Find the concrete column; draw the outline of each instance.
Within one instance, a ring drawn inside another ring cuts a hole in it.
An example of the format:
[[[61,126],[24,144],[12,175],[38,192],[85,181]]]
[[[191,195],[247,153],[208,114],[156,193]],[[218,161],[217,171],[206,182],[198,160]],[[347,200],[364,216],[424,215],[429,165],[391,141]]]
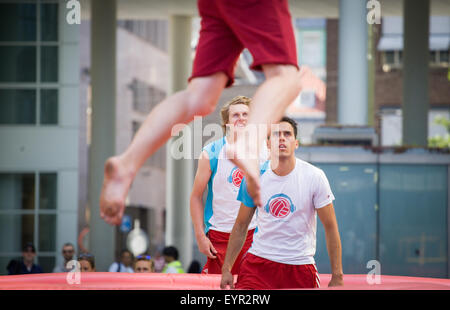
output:
[[[430,0],[421,0],[419,1],[404,1],[403,6],[403,18],[404,22],[403,27],[404,39],[403,50],[403,101],[402,105],[403,115],[403,145],[426,146],[428,133],[428,113],[429,105],[428,82],[429,42],[429,26],[430,4]]]
[[[89,180],[88,199],[91,217],[90,219],[89,250],[95,257],[97,271],[106,271],[110,264],[114,261],[115,229],[100,218],[99,201],[103,179],[104,162],[107,158],[115,154],[116,94],[116,23],[117,7],[116,0],[96,0],[91,2],[91,74],[92,96],[92,119],[91,144],[89,152]]]
[[[368,116],[368,67],[367,56],[368,30],[366,1],[362,0],[339,0],[339,21],[338,64],[338,123],[344,125],[366,125]]]
[[[192,225],[190,217],[189,204],[194,175],[193,171],[194,167],[193,159],[175,159],[171,154],[171,150],[174,146],[178,147],[180,143],[173,143],[180,140],[181,136],[177,136],[169,140],[167,150],[166,181],[166,224],[165,241],[166,245],[173,245],[178,249],[183,267],[187,269],[192,259],[193,251]],[[170,93],[172,94],[187,87],[187,79],[191,72],[192,63],[190,41],[191,43],[191,18],[187,16],[171,16],[170,19],[169,33],[170,37],[169,46],[171,73]],[[192,143],[193,135],[183,136],[184,140]],[[187,147],[192,150],[191,145],[183,145],[183,150]],[[191,125],[187,129],[193,129]],[[187,130],[187,132],[192,133],[192,131]]]
[[[376,25],[370,24],[368,26],[368,49],[367,53],[368,57],[367,59],[368,63],[368,105],[367,103],[368,110],[368,114],[367,125],[373,127],[375,126],[376,109],[375,104],[375,76],[376,72],[375,63],[376,50],[374,38],[375,37]]]

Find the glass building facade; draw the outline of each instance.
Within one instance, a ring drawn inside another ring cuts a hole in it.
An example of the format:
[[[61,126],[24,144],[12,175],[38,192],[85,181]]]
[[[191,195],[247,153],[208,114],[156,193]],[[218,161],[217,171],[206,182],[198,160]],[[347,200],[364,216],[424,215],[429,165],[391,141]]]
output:
[[[53,0],[17,1],[7,1],[1,0],[0,6],[0,184],[0,274],[7,274],[6,267],[10,260],[20,258],[23,245],[30,241],[36,246],[37,256],[35,262],[41,265],[45,272],[51,272],[53,268],[61,259],[60,248],[66,242],[76,243],[77,206],[78,124],[78,25],[68,25],[65,19],[66,12],[65,1]]]

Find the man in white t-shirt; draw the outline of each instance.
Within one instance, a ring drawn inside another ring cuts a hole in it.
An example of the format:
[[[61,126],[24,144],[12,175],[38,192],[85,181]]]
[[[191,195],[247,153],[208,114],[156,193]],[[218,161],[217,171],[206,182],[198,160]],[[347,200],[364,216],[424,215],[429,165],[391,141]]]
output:
[[[230,233],[239,210],[240,202],[236,199],[243,176],[243,172],[225,157],[225,146],[235,141],[236,137],[247,124],[251,99],[244,96],[237,96],[225,104],[221,110],[222,125],[225,136],[206,145],[203,150],[198,162],[198,168],[194,182],[190,200],[190,211],[199,251],[207,256],[207,261],[201,273],[214,274],[221,274],[222,266]],[[254,219],[249,225],[246,239],[241,252],[238,256],[232,270],[232,274],[237,274],[242,256],[246,253],[252,242],[253,234],[256,224]],[[204,205],[203,201],[203,194],[207,189],[207,198]],[[265,159],[268,154],[262,154]]]
[[[263,164],[261,170],[261,207],[257,207],[248,193],[245,178],[242,182],[238,197],[242,203],[230,237],[222,270],[221,288],[234,287],[233,278],[230,268],[242,246],[247,228],[255,212],[257,213],[257,225],[252,246],[242,261],[235,288],[241,289],[315,288],[321,286],[314,260],[316,245],[316,219],[317,213],[325,229],[327,247],[331,265],[332,277],[329,286],[343,285],[343,275],[341,255],[341,245],[337,223],[332,202],[334,198],[327,179],[322,170],[306,162],[295,157],[295,150],[298,146],[297,136],[297,124],[291,119],[284,116],[278,125],[272,128],[268,141],[271,160]]]

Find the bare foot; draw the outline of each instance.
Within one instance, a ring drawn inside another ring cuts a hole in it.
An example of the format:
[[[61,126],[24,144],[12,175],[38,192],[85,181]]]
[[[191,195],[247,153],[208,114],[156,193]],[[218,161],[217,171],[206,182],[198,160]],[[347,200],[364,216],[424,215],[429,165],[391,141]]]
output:
[[[246,146],[239,146],[238,141],[234,144],[226,144],[226,155],[229,160],[240,169],[244,172],[245,177],[247,186],[247,190],[253,201],[256,206],[262,206],[260,194],[260,174],[258,154],[256,150],[252,151],[250,147]]]
[[[123,214],[125,210],[125,202],[128,192],[128,191],[133,179],[133,175],[121,161],[120,157],[116,156],[117,157],[111,157],[106,161],[104,169],[104,179],[100,199],[100,215],[108,224],[115,225],[119,225],[121,222]]]

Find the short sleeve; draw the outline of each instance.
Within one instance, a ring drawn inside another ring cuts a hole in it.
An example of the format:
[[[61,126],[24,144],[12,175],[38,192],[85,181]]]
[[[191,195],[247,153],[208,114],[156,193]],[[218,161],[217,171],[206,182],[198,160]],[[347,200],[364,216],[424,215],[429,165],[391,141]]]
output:
[[[253,200],[249,194],[247,188],[245,177],[244,177],[242,181],[240,186],[239,191],[237,198],[238,201],[242,202],[245,206],[250,207],[255,207],[254,201]]]
[[[202,151],[206,151],[208,155],[210,164],[210,168],[213,173],[215,173],[217,166],[217,164],[219,159],[219,155],[221,150],[225,144],[225,137],[222,137],[224,138],[215,141],[205,146],[202,150]]]
[[[242,202],[245,206],[250,207],[256,207],[253,200],[248,192],[246,183],[246,179],[245,176],[242,180],[237,198],[237,200]],[[261,166],[260,164],[260,177],[265,174],[265,172],[269,169],[270,165],[270,161],[266,160]]]
[[[313,203],[315,208],[318,209],[323,207],[331,203],[335,198],[332,192],[327,178],[324,172],[320,169],[319,168],[316,178],[314,187],[313,198]]]

